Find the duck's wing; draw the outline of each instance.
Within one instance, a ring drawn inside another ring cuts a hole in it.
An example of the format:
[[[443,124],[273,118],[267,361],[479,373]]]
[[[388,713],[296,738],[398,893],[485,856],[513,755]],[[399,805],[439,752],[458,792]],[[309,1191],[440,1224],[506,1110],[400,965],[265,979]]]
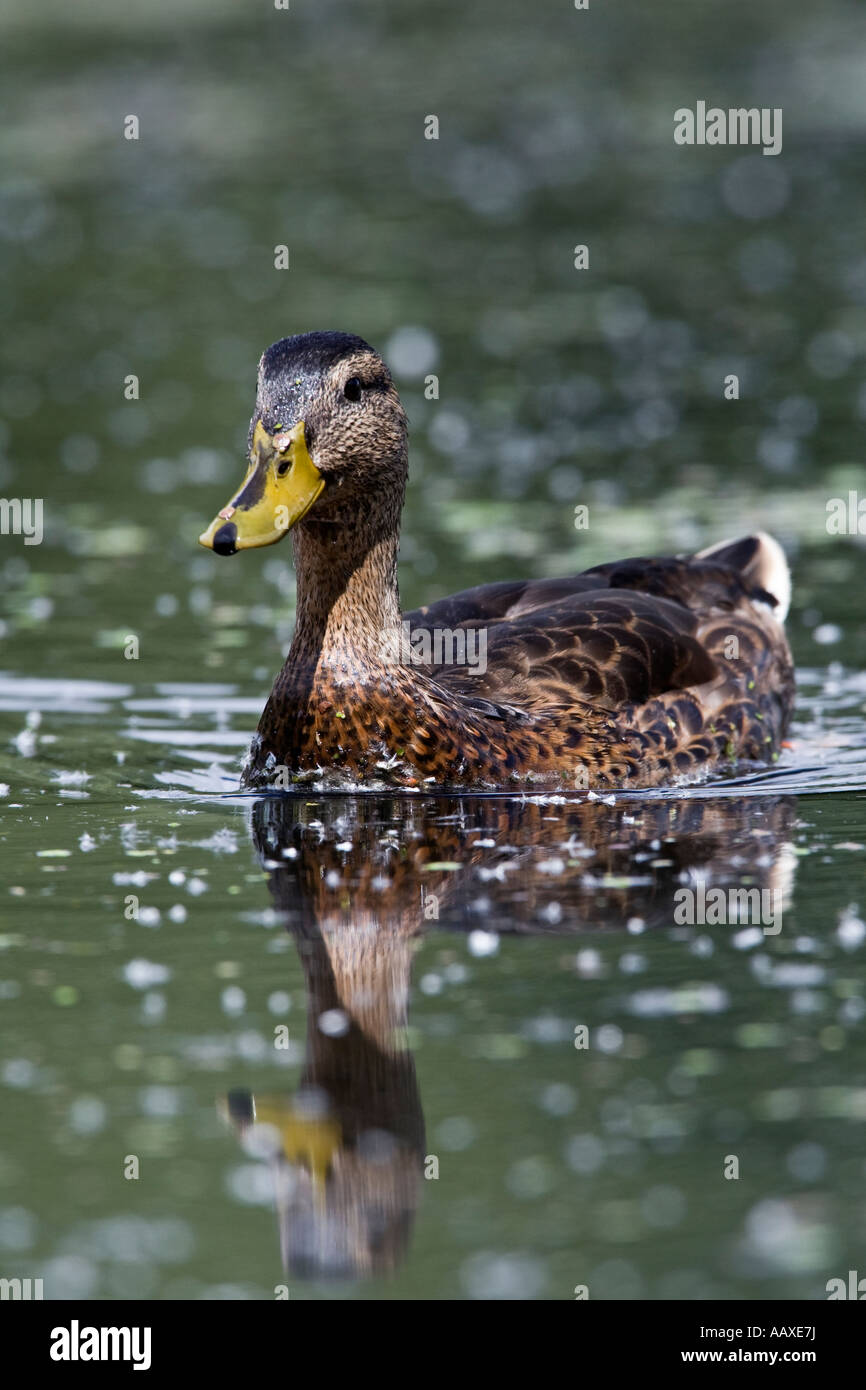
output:
[[[569,707],[580,701],[611,710],[629,702],[642,703],[663,692],[701,684],[714,678],[717,664],[698,639],[696,615],[672,600],[623,590],[616,593],[603,589],[579,593],[515,617],[486,621],[485,626],[462,625],[466,646],[462,649],[440,629],[433,634],[431,676],[449,688],[464,691],[468,696],[529,710]]]
[[[778,544],[762,534],[731,541],[695,556],[672,558],[635,557],[600,565],[571,576],[538,580],[501,581],[479,586],[450,595],[404,615],[413,628],[453,627],[459,624],[515,618],[548,607],[572,596],[606,588],[624,589],[671,598],[698,612],[717,606],[733,606],[745,596],[772,606],[779,603],[775,585],[769,584],[771,561],[777,562]]]
[[[463,624],[474,624],[512,618],[552,604],[578,593],[604,586],[604,581],[591,580],[588,573],[556,579],[504,581],[480,585],[437,600],[430,604],[404,614],[404,619],[410,622],[412,629],[454,628]]]
[[[428,670],[435,680],[472,698],[528,711],[573,705],[578,701],[611,711],[628,703],[641,704],[662,694],[704,684],[718,676],[718,643],[705,641],[708,618],[718,639],[719,625],[736,633],[742,623],[754,628],[759,604],[767,614],[777,601],[759,582],[760,537],[749,537],[701,557],[654,559],[639,557],[596,567],[570,578],[493,584],[460,593],[405,615],[413,632],[422,629],[430,633],[432,660]],[[464,632],[465,652],[459,648],[459,632]]]

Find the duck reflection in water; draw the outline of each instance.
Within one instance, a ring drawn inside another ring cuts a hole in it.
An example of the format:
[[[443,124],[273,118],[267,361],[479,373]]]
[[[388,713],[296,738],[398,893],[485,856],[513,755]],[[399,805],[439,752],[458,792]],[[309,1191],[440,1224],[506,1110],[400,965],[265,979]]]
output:
[[[279,919],[292,936],[305,974],[307,1016],[306,1053],[300,1085],[294,1093],[231,1092],[225,1108],[238,1135],[261,1136],[274,1168],[283,1265],[290,1276],[321,1279],[383,1275],[395,1270],[406,1255],[425,1172],[425,1127],[415,1065],[407,1040],[411,961],[417,942],[430,930],[557,934],[570,938],[624,932],[630,919],[640,919],[645,929],[673,927],[677,891],[685,885],[771,892],[782,910],[789,899],[796,860],[790,841],[795,819],[794,800],[780,797],[655,799],[579,800],[458,796],[424,797],[369,795],[269,797],[253,804],[250,827]],[[580,987],[575,980],[576,1018]]]

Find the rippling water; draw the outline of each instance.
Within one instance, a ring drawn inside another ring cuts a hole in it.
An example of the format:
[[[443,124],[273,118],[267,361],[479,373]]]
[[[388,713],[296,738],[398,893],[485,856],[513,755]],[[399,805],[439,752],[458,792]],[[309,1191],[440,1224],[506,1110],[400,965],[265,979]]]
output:
[[[856,1267],[863,1173],[864,1075],[864,679],[841,671],[805,671],[792,745],[772,772],[692,788],[606,796],[301,794],[257,799],[237,792],[237,765],[259,705],[230,686],[2,679],[0,710],[7,743],[3,832],[7,893],[2,942],[4,1132],[0,1250],[60,1293],[98,1297],[268,1297],[286,1279],[292,1296],[567,1297],[582,1283],[597,1297],[821,1296],[830,1269]],[[708,888],[753,886],[773,895],[773,920],[677,925],[676,890],[703,882]],[[136,1186],[122,1178],[130,1154],[142,1165]],[[733,1155],[741,1166],[736,1182],[722,1176]]]
[[[864,14],[842,0],[815,7],[733,0],[710,30],[702,7],[627,1],[580,14],[507,0],[372,7],[331,0],[276,16],[214,0],[127,7],[46,3],[5,9],[0,233],[0,492],[45,498],[44,543],[0,536],[0,1277],[43,1277],[47,1297],[162,1298],[356,1298],[594,1298],[824,1298],[827,1280],[863,1266],[866,1097],[866,624],[863,617],[863,534],[827,532],[828,502],[866,491],[862,463],[866,313],[862,175]],[[484,579],[567,573],[622,554],[692,549],[760,525],[782,539],[795,571],[790,627],[800,691],[789,744],[773,769],[695,786],[613,795],[240,794],[237,770],[291,632],[295,589],[288,546],[225,563],[194,542],[239,475],[257,357],[274,337],[319,326],[355,330],[385,349],[410,415],[412,460],[400,570],[406,608]],[[785,107],[785,152],[775,160],[739,150],[678,150],[669,136],[673,109],[701,98]],[[725,903],[724,921],[677,921],[683,890]],[[574,243],[591,245],[591,275],[574,272]],[[273,272],[273,246],[291,244],[290,275]],[[742,398],[726,403],[719,383],[738,373]],[[142,118],[137,144],[120,135],[129,111]],[[440,141],[423,140],[427,112],[440,114]],[[756,892],[760,913],[743,918],[741,892]],[[127,373],[140,376],[140,400],[123,399]],[[589,506],[590,530],[574,530],[575,506]]]

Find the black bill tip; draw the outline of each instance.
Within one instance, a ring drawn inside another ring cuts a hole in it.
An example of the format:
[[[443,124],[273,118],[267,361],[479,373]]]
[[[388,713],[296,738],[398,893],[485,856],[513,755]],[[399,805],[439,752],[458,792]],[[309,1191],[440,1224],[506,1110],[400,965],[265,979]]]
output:
[[[230,556],[237,552],[237,529],[234,523],[228,522],[214,534],[212,545],[215,552],[222,556]]]

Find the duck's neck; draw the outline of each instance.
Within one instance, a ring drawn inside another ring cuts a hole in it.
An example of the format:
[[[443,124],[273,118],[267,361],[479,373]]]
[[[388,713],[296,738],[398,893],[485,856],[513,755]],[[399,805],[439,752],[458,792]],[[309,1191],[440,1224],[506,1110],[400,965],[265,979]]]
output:
[[[308,675],[326,673],[332,680],[355,680],[366,671],[380,667],[389,635],[399,631],[400,609],[397,575],[401,499],[390,498],[371,514],[339,524],[311,520],[295,529],[294,544],[297,579],[297,611],[295,631],[286,667]]]

